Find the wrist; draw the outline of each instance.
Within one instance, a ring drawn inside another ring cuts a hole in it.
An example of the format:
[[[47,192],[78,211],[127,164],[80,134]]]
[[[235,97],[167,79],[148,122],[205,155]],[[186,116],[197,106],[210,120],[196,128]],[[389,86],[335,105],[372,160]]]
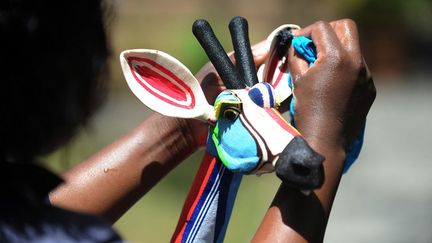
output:
[[[209,125],[199,120],[193,119],[181,119],[185,126],[186,126],[184,130],[190,135],[189,138],[193,140],[189,142],[195,151],[196,150],[206,145],[208,133],[208,127]]]
[[[324,156],[328,160],[331,158],[332,161],[339,161],[343,164],[345,160],[346,156],[346,152],[344,144],[339,136],[330,136],[327,134],[304,133],[302,135],[312,148],[317,152]]]
[[[331,119],[321,118],[324,116],[319,116],[316,114],[307,114],[300,112],[296,112],[295,117],[295,122],[297,128],[303,136],[308,142],[312,142],[334,148],[335,149],[345,149],[345,145],[346,141],[342,123],[336,119]]]
[[[196,151],[199,147],[196,141],[195,136],[193,132],[191,127],[186,119],[168,117],[155,113],[145,121],[144,127],[151,127],[154,129],[153,134],[155,134],[154,139],[158,139],[164,150],[171,154],[171,157],[176,157],[177,159],[179,154],[185,157],[189,156],[191,154]]]
[[[320,121],[317,119],[310,119],[308,120],[303,120],[297,124],[297,127],[305,139],[314,150],[322,155],[326,158],[326,161],[332,161],[332,163],[336,165],[337,170],[342,167],[346,157],[345,137],[342,131],[340,123],[336,121]]]

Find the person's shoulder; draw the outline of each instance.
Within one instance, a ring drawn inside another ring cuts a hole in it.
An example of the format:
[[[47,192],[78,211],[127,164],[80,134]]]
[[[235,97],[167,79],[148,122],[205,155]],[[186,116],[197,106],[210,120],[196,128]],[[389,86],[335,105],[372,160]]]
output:
[[[120,236],[112,229],[110,225],[101,219],[95,216],[77,213],[47,205],[42,205],[36,208],[32,206],[15,206],[8,208],[3,206],[0,210],[0,242],[122,242]]]

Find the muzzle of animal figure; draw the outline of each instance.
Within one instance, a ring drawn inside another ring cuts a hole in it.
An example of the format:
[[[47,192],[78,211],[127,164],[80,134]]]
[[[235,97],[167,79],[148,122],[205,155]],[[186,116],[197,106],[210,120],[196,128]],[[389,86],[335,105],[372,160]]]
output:
[[[275,171],[278,177],[287,185],[300,190],[308,190],[317,188],[322,185],[324,179],[323,164],[324,157],[313,150],[301,136],[297,130],[291,126],[275,108],[275,94],[271,85],[267,83],[258,83],[249,89],[233,90],[226,90],[219,95],[214,103],[216,123],[210,130],[208,150],[218,156],[228,169],[234,172],[246,174],[260,174]]]
[[[280,155],[275,165],[276,175],[287,185],[302,190],[308,190],[318,188],[324,183],[324,171],[322,162],[324,161],[324,157],[313,150],[301,136],[296,136],[284,149]]]

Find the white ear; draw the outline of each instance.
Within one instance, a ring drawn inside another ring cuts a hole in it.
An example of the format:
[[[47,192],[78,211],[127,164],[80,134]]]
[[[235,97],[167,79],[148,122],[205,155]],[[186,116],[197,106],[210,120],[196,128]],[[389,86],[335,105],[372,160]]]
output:
[[[290,24],[285,24],[275,29],[268,37],[266,41],[266,44],[269,51],[269,55],[265,63],[259,68],[258,73],[259,80],[271,83],[275,90],[276,96],[276,102],[280,103],[289,97],[292,93],[292,91],[288,84],[288,80],[289,70],[288,65],[287,56],[280,58],[276,55],[278,45],[278,41],[274,38],[279,32],[287,28],[296,29],[300,29],[300,27],[296,25]]]
[[[120,55],[120,62],[122,67],[123,73],[130,88],[137,97],[147,106],[151,109],[166,116],[185,118],[196,118],[204,121],[213,120],[214,113],[213,107],[209,105],[198,82],[192,74],[183,64],[173,57],[163,52],[156,50],[140,49],[123,51]]]

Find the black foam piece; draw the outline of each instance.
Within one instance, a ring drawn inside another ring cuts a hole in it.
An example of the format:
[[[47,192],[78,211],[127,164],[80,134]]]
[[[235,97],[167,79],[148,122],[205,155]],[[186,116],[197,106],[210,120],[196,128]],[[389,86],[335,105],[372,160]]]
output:
[[[282,181],[286,185],[301,190],[309,190],[321,187],[324,181],[324,173],[323,162],[325,158],[321,155],[313,150],[301,136],[296,136],[286,147],[281,154],[275,166],[276,174]]]
[[[210,25],[207,21],[202,19],[197,19],[193,24],[192,30],[195,36],[211,61],[225,85],[229,89],[241,89],[246,87],[243,80],[239,74],[220,43],[216,37]]]
[[[293,38],[293,35],[290,27],[279,32],[275,37],[276,38],[278,42],[278,46],[276,52],[277,57],[280,59],[281,59],[287,54],[289,46],[290,46]]]
[[[236,59],[236,63],[237,69],[244,80],[246,85],[250,87],[259,82],[258,81],[257,73],[251,49],[248,32],[248,23],[246,19],[242,17],[238,16],[233,18],[230,22],[229,27],[230,31]]]

